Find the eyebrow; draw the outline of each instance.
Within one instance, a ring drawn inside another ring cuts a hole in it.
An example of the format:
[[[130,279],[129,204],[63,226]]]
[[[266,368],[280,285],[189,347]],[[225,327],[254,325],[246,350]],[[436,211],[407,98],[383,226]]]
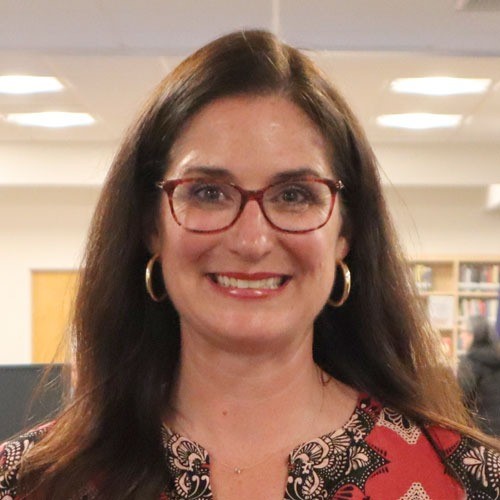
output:
[[[234,179],[234,175],[227,169],[219,167],[205,166],[192,166],[187,168],[182,172],[181,177],[189,177],[199,175],[216,178]]]
[[[232,181],[236,180],[234,174],[228,169],[220,167],[206,166],[194,166],[186,168],[182,173],[182,177],[189,177],[195,175],[201,175],[216,179],[223,179]],[[315,170],[309,167],[299,167],[301,168],[287,170],[276,174],[271,177],[270,184],[307,177],[312,177],[321,178],[322,176]]]
[[[297,179],[307,177],[313,177],[320,178],[321,176],[317,171],[311,168],[307,167],[301,167],[303,168],[293,169],[278,173],[272,177],[272,182],[279,182]]]

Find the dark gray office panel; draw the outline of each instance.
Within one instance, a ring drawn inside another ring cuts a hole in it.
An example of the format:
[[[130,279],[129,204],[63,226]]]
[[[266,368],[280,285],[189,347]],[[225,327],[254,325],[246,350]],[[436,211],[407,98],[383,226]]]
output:
[[[54,365],[44,383],[41,392],[36,392],[47,366],[42,364],[35,365],[8,365],[0,366],[0,443],[23,430],[53,417],[61,405],[62,397],[62,385],[61,374],[63,365]]]

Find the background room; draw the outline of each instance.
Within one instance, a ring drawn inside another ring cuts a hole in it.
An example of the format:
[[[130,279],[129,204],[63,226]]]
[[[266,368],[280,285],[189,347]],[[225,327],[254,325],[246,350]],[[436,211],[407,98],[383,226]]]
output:
[[[409,1],[319,0],[193,1],[78,0],[70,2],[41,0],[33,3],[0,1],[0,264],[1,364],[26,364],[50,361],[65,325],[87,229],[100,188],[123,131],[150,90],[184,56],[213,37],[241,27],[267,28],[307,51],[341,89],[363,123],[378,157],[389,206],[409,260],[415,262],[424,301],[428,301],[450,357],[455,361],[460,351],[460,329],[464,314],[477,310],[496,319],[500,248],[500,7],[495,11],[495,2],[440,0]],[[26,82],[4,78],[12,75],[54,77],[41,82],[54,87],[31,94],[23,87]],[[424,89],[406,89],[400,78],[451,77],[467,80],[431,80]],[[411,114],[401,128],[392,123],[393,115]],[[70,115],[30,116],[26,113],[62,112]],[[58,119],[84,120],[64,126]],[[29,118],[46,122],[28,124]],[[439,122],[423,123],[433,117]]]

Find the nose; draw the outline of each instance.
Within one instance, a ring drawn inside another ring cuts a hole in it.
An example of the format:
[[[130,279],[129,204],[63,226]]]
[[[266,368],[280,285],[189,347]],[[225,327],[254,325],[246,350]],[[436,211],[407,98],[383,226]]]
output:
[[[251,199],[244,208],[240,216],[230,231],[227,232],[228,239],[228,243],[230,250],[241,258],[248,261],[255,261],[261,259],[271,251],[273,243],[274,231],[265,218],[257,201]]]

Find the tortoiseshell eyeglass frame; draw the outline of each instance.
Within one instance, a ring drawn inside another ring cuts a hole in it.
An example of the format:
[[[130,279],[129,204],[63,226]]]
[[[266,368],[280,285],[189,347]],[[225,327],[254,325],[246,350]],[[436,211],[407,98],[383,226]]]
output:
[[[221,228],[207,230],[203,230],[188,228],[179,221],[175,212],[173,200],[173,193],[177,186],[190,182],[204,180],[197,178],[185,178],[159,181],[154,184],[168,195],[170,209],[174,219],[178,225],[191,232],[197,233],[208,234],[220,233],[227,230],[234,225],[241,215],[246,205],[249,201],[254,200],[258,203],[263,215],[272,228],[282,232],[297,234],[304,234],[318,229],[324,226],[329,220],[333,211],[337,193],[345,188],[343,181],[314,177],[297,178],[298,183],[302,181],[322,183],[329,188],[332,195],[327,217],[324,222],[314,227],[303,230],[297,230],[283,229],[272,222],[266,212],[263,202],[264,195],[267,190],[285,182],[277,182],[258,190],[247,190],[233,183],[215,181],[214,184],[223,184],[228,185],[237,190],[241,195],[241,200],[239,209],[230,223]]]

